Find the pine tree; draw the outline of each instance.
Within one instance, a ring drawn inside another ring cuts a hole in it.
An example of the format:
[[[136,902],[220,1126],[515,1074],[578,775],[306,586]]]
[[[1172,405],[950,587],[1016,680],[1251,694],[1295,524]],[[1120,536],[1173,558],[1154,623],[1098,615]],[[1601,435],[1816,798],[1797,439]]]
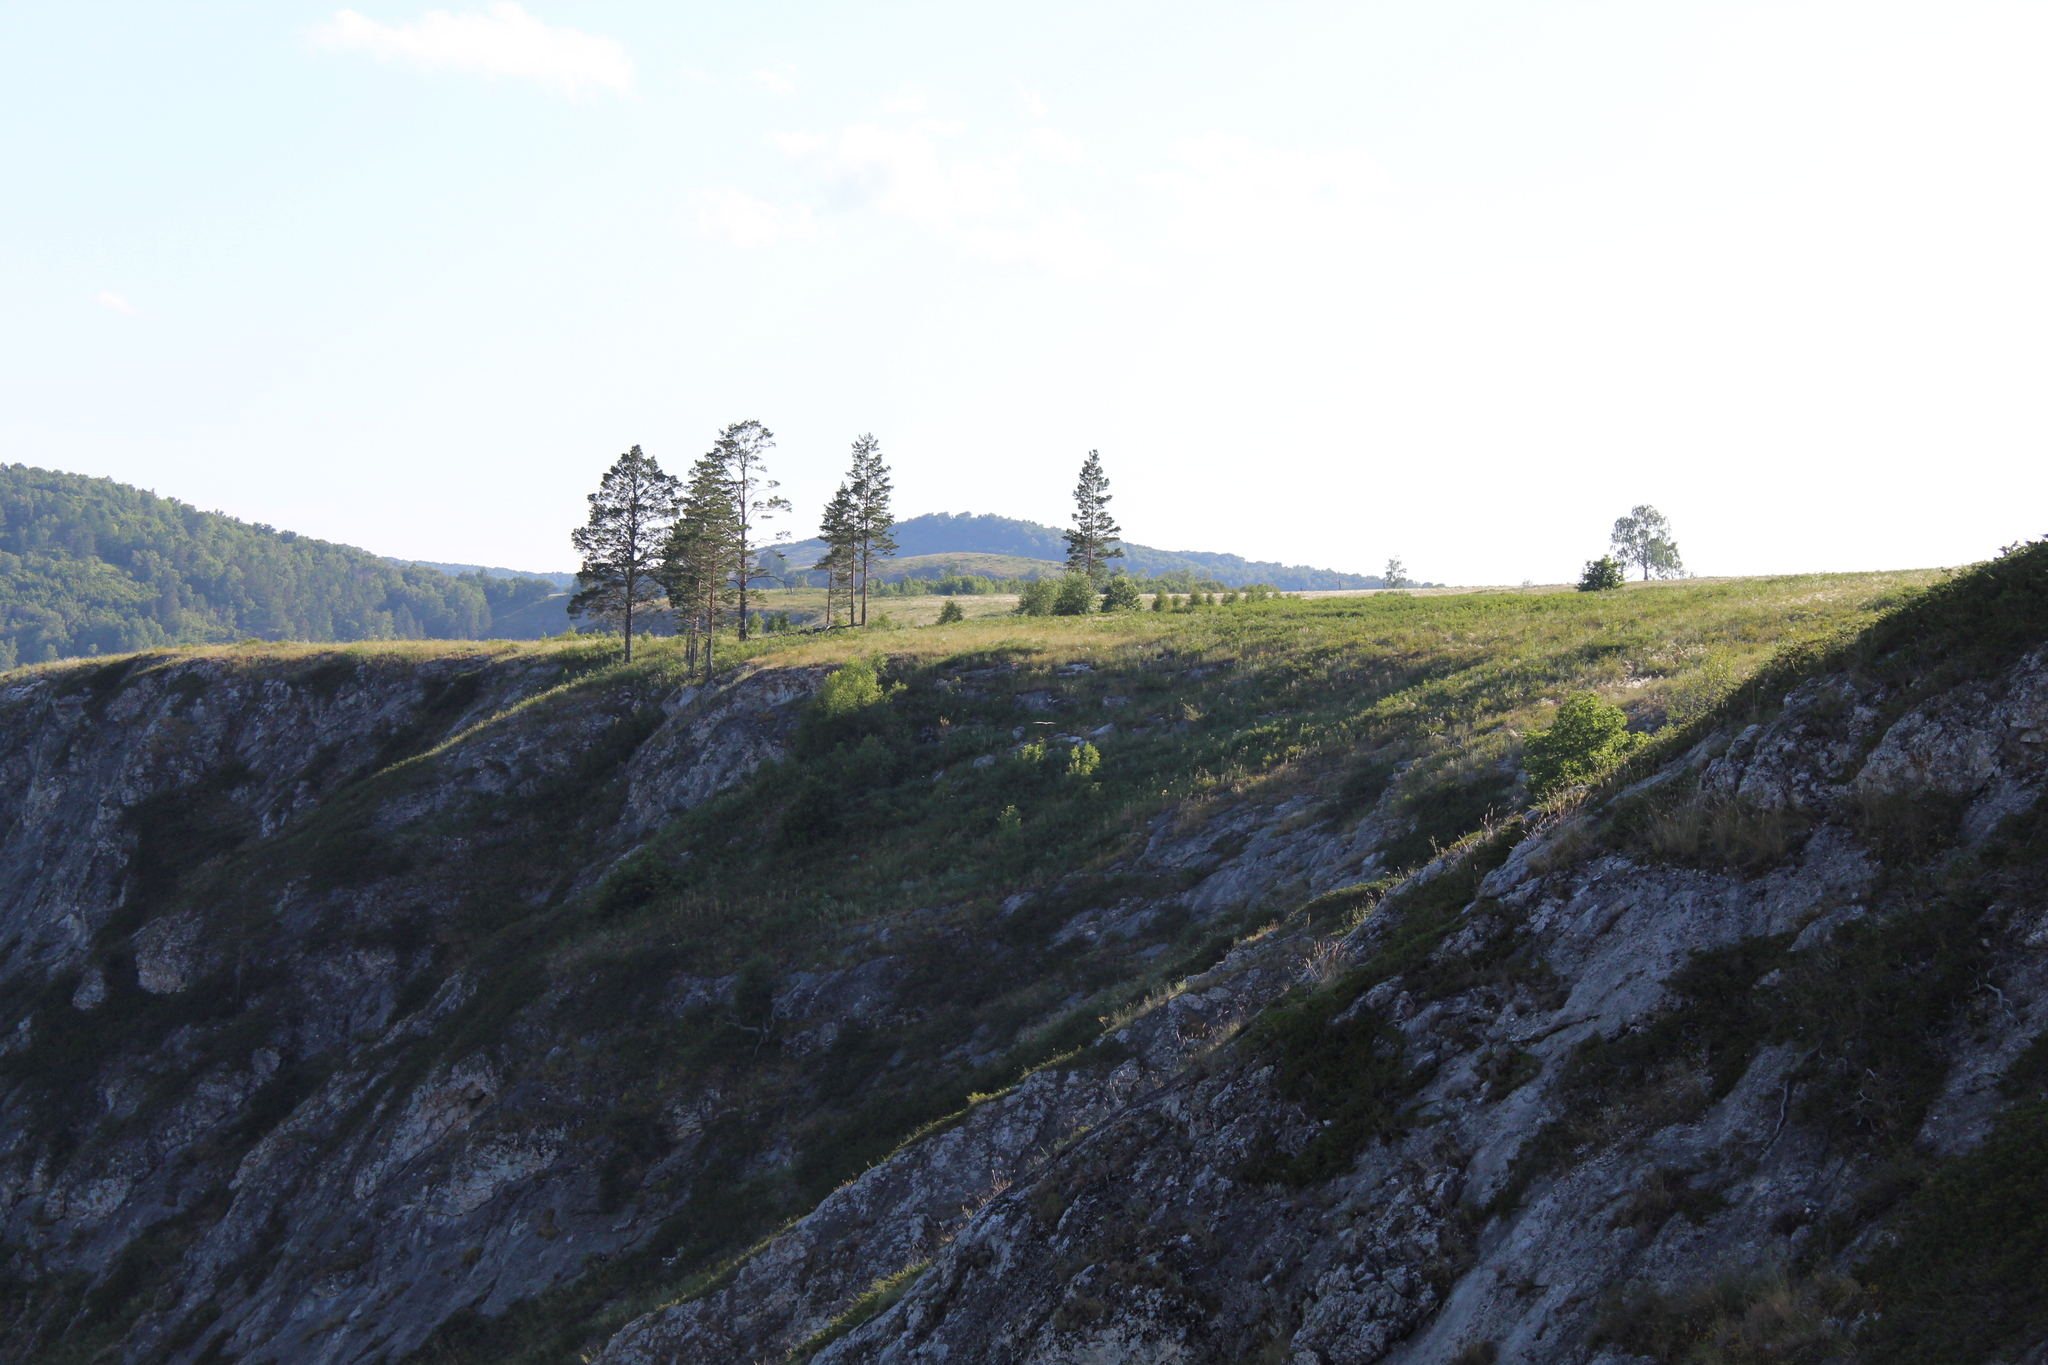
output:
[[[736,594],[739,637],[743,643],[748,637],[747,593],[753,583],[765,577],[758,562],[764,523],[791,509],[789,500],[772,492],[780,483],[766,475],[764,456],[774,446],[773,433],[758,421],[751,420],[730,425],[722,432],[712,453],[722,462],[725,480],[730,489],[736,524],[728,579]]]
[[[827,594],[825,618],[828,628],[836,628],[838,621],[837,603],[844,588],[850,624],[853,624],[853,591],[856,575],[856,519],[854,495],[843,482],[826,507],[821,522],[820,537],[827,549],[815,567],[825,573]]]
[[[590,511],[587,524],[572,531],[570,539],[584,561],[578,572],[579,589],[569,604],[570,615],[618,616],[623,624],[625,661],[631,663],[634,609],[657,602],[663,591],[658,572],[666,534],[677,513],[679,483],[635,444],[604,474],[598,491],[588,496]]]
[[[1098,451],[1091,450],[1082,467],[1075,493],[1074,528],[1063,533],[1068,546],[1067,565],[1068,572],[1082,574],[1092,582],[1107,574],[1107,560],[1124,557],[1124,550],[1116,543],[1121,531],[1106,509],[1112,497],[1107,491],[1109,482],[1102,470]]]
[[[713,666],[712,643],[721,619],[731,606],[732,594],[728,567],[733,561],[737,531],[732,490],[725,476],[725,463],[716,451],[699,459],[693,467],[679,517],[664,546],[662,576],[672,608],[678,612],[687,637],[687,667],[695,672],[701,640],[705,678],[709,680]]]
[[[875,563],[894,555],[898,546],[891,533],[894,522],[891,506],[892,485],[876,439],[870,432],[855,440],[852,450],[852,464],[847,487],[851,497],[851,526],[859,602],[859,624],[866,625],[870,573]]]

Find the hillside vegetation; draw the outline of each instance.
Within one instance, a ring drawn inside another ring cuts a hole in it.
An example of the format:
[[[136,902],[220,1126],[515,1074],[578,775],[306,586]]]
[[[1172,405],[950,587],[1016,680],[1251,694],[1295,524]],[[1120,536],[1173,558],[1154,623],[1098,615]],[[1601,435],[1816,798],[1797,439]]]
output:
[[[1020,577],[1030,573],[1030,566],[1017,566],[1015,561],[1029,561],[1051,576],[1061,571],[1067,553],[1062,531],[1039,523],[994,515],[931,513],[905,519],[893,525],[900,560],[886,566],[889,579],[904,577],[901,559],[937,561],[942,568],[946,556],[998,555],[1013,562],[1006,572],[989,576]],[[1253,561],[1228,553],[1162,550],[1123,541],[1120,568],[1139,578],[1185,576],[1198,581],[1214,580],[1232,586],[1260,583],[1290,591],[1384,587],[1383,578],[1275,562]],[[823,551],[822,541],[807,540],[782,548],[792,564],[805,567]],[[965,572],[987,572],[972,567]]]
[[[10,784],[66,796],[88,822],[104,799],[80,772],[113,771],[95,750],[178,734],[183,758],[124,787],[126,846],[18,826],[7,854],[20,869],[9,954],[8,1152],[54,1191],[102,1189],[109,1170],[177,1216],[130,1243],[96,1196],[51,1193],[12,1206],[8,1350],[18,1358],[83,1361],[121,1339],[258,1355],[325,1334],[435,1361],[571,1361],[648,1307],[718,1291],[745,1250],[930,1125],[949,1123],[1035,1074],[1091,1086],[1121,1054],[1085,1046],[1277,921],[1341,928],[1371,902],[1356,893],[1300,911],[1326,885],[1373,888],[1522,808],[1518,738],[1581,688],[1620,702],[1644,730],[1708,711],[1777,650],[1850,633],[1939,575],[1901,573],[1642,586],[1621,592],[1274,600],[1175,615],[970,620],[953,626],[759,639],[728,653],[728,687],[762,698],[746,713],[719,691],[689,693],[675,642],[650,639],[629,668],[602,638],[523,645],[209,646],[13,672],[6,681]],[[1314,872],[1249,873],[1271,841],[1330,825],[1359,830],[1345,855]],[[450,1214],[440,1193],[464,1141],[525,1182]],[[405,1115],[452,1104],[481,1127],[398,1163]],[[71,848],[95,871],[68,874],[59,899],[84,932],[30,914]],[[756,757],[687,799],[662,797],[679,768]],[[851,998],[858,982],[888,982],[889,1008],[789,1002]],[[536,1132],[564,1135],[533,1159],[502,1156]],[[803,1009],[831,1023],[798,1036]]]
[[[0,667],[72,656],[115,653],[170,644],[260,639],[341,641],[420,638],[473,639],[508,632],[505,619],[538,606],[556,589],[544,580],[469,574],[454,578],[429,568],[399,565],[361,550],[246,523],[119,483],[17,465],[0,466]]]

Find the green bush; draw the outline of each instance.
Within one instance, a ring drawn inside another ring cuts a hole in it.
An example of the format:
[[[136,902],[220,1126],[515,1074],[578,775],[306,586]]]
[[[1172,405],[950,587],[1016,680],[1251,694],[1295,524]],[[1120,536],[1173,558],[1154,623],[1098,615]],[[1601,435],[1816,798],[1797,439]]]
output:
[[[1029,583],[1020,592],[1016,612],[1028,616],[1045,616],[1054,614],[1059,585],[1054,580],[1040,579]]]
[[[1104,613],[1141,610],[1143,604],[1137,588],[1129,578],[1121,575],[1111,580],[1102,596],[1101,609]]]
[[[1566,788],[1588,784],[1608,772],[1648,737],[1627,731],[1627,716],[1621,709],[1591,693],[1579,693],[1560,704],[1551,728],[1529,736],[1523,749],[1531,796],[1539,799]]]
[[[1625,583],[1624,566],[1610,555],[1586,563],[1578,589],[1583,592],[1609,591],[1621,589]]]
[[[1064,616],[1077,616],[1093,614],[1095,607],[1095,595],[1092,582],[1086,575],[1070,574],[1059,581],[1055,591],[1052,614]]]
[[[872,662],[856,660],[845,665],[827,677],[820,689],[815,704],[820,715],[827,719],[838,719],[881,703],[885,698]]]
[[[965,613],[958,601],[949,597],[942,607],[936,622],[939,625],[947,625],[964,621]]]

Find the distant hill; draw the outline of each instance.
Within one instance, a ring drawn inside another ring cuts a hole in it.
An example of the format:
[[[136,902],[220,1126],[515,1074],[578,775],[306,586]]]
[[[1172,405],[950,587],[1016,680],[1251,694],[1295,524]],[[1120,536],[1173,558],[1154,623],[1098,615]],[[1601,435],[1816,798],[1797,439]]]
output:
[[[394,562],[432,569],[450,576],[481,574],[490,578],[507,580],[536,579],[548,582],[560,591],[568,591],[576,585],[576,574],[571,572],[531,571],[516,570],[499,567],[417,560],[395,560]]]
[[[1054,563],[1053,574],[1067,553],[1061,530],[1043,524],[993,515],[933,513],[902,520],[895,529],[901,559],[952,554],[998,555]],[[1384,578],[1303,566],[1249,560],[1233,554],[1192,551],[1166,551],[1124,542],[1125,566],[1132,575],[1148,578],[1185,574],[1197,580],[1216,580],[1231,586],[1262,583],[1290,591],[1384,587]],[[793,565],[808,566],[823,552],[823,543],[814,539],[781,548]],[[887,577],[898,578],[904,574],[892,565]]]
[[[453,575],[211,512],[114,481],[15,465],[0,465],[0,667],[73,656],[239,639],[342,641],[373,639],[526,637],[561,630],[561,608],[546,609],[556,584],[540,577],[504,578],[481,572]]]

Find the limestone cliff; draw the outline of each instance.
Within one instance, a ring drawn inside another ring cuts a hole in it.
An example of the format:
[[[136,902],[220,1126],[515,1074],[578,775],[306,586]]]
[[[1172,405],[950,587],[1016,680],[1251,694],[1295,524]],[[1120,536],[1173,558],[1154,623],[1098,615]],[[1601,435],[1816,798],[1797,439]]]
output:
[[[0,1354],[29,1361],[531,1361],[1370,1362],[2041,1359],[2048,1307],[1998,1268],[2047,1234],[2048,1010],[2048,617],[2009,590],[2048,581],[2031,551],[1964,599],[1940,595],[1857,644],[1787,660],[1601,789],[1528,810],[1506,764],[1438,744],[1426,762],[1370,749],[1351,776],[1328,766],[1107,809],[1083,754],[1180,756],[1206,711],[1272,727],[1298,692],[1294,675],[1151,650],[1120,675],[1081,660],[984,657],[895,666],[892,699],[851,729],[809,708],[822,665],[751,663],[708,687],[613,665],[602,646],[148,656],[9,676],[0,695],[0,1255]],[[914,788],[932,805],[984,801],[993,830],[968,853],[886,840]],[[1470,818],[1430,856],[1417,783],[1445,772]],[[1071,842],[1019,845],[1017,803],[1036,790]],[[993,897],[963,858],[1037,869]]]

